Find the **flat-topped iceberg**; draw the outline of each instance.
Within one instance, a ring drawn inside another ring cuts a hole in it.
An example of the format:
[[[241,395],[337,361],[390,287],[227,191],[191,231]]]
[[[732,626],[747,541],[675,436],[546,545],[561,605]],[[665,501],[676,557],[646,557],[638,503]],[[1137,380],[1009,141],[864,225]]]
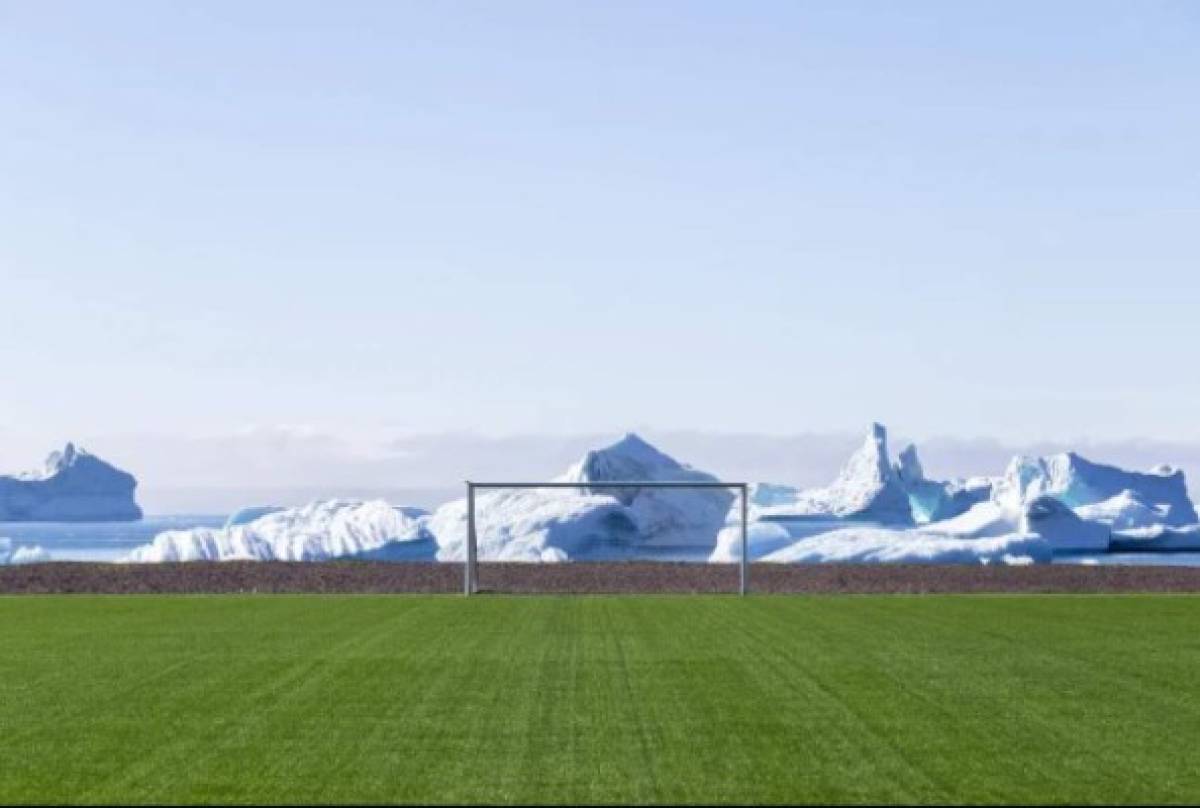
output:
[[[132,521],[142,518],[142,512],[134,497],[137,482],[134,477],[69,442],[63,450],[51,453],[42,470],[9,476],[0,476],[0,521]]]
[[[713,547],[736,495],[723,489],[610,488],[604,482],[716,482],[716,477],[682,464],[631,433],[610,446],[589,452],[557,480],[566,482],[595,483],[578,491],[566,489],[499,490],[479,493],[476,500],[476,532],[480,560],[559,561],[568,559],[629,557],[644,548]],[[438,560],[462,560],[467,529],[465,500],[458,500],[438,508],[427,524],[438,543]]]
[[[760,484],[753,487],[748,549],[752,559],[813,562],[856,560],[928,560],[952,563],[967,561],[1002,563],[1009,558],[1042,562],[1051,554],[1108,551],[1116,529],[1174,526],[1173,532],[1139,543],[1135,535],[1121,534],[1123,546],[1189,548],[1200,534],[1180,526],[1197,521],[1181,472],[1163,466],[1148,473],[1135,473],[1089,461],[1071,453],[1042,458],[1015,457],[1001,477],[936,481],[927,479],[915,446],[905,447],[894,465],[888,463],[885,429],[877,423],[831,487],[801,492],[784,486]],[[726,563],[740,558],[740,527],[731,517],[708,560]],[[902,494],[916,527],[906,525]],[[874,521],[873,528],[853,526],[852,520]]]
[[[1011,533],[1036,534],[1045,537],[1057,552],[1108,551],[1115,531],[1133,528],[1180,527],[1196,523],[1196,513],[1187,493],[1183,473],[1165,466],[1148,473],[1130,472],[1084,459],[1073,452],[1043,457],[1014,457],[1002,477],[994,482],[990,498],[956,517],[930,525],[931,530],[971,538],[999,536]]]
[[[376,553],[395,543],[424,550],[413,555],[433,557],[433,541],[425,529],[423,512],[395,508],[384,501],[327,500],[314,502],[302,507],[271,512],[250,521],[223,528],[199,528],[166,531],[157,535],[152,542],[134,549],[123,561],[139,563],[246,560],[314,561]]]
[[[997,484],[994,499],[1003,506],[1015,508],[1042,495],[1051,495],[1071,508],[1078,509],[1110,501],[1107,507],[1095,509],[1094,513],[1111,517],[1119,521],[1120,514],[1114,512],[1124,504],[1131,505],[1139,515],[1131,518],[1142,518],[1148,509],[1158,514],[1160,525],[1181,526],[1198,523],[1197,513],[1188,496],[1184,473],[1168,466],[1160,466],[1146,473],[1126,471],[1119,468],[1090,461],[1073,452],[1068,452],[1044,457],[1016,457],[1010,463],[1002,480]],[[1125,500],[1112,500],[1123,495]]]

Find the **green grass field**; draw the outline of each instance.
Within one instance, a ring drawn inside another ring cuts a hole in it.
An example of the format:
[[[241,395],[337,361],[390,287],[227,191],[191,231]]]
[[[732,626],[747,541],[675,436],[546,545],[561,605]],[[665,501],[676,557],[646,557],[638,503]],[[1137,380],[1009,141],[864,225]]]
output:
[[[1195,802],[1200,800],[1200,597],[478,597],[74,597],[0,598],[0,802],[864,802]]]

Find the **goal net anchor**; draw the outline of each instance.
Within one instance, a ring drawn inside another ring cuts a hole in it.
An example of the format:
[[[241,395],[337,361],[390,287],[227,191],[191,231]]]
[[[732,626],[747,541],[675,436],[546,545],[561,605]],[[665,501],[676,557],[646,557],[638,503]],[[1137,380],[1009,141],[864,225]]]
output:
[[[625,481],[607,482],[480,482],[466,481],[467,491],[467,544],[464,565],[464,594],[469,596],[478,592],[478,544],[476,526],[476,491],[483,489],[580,489],[629,488],[683,489],[736,489],[740,496],[740,527],[739,595],[747,595],[748,589],[748,484],[744,482]]]

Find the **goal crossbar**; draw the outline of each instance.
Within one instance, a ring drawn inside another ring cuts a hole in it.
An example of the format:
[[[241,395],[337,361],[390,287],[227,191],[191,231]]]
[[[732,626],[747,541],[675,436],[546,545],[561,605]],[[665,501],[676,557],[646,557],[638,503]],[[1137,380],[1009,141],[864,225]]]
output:
[[[476,491],[484,489],[592,489],[615,488],[700,489],[736,489],[740,495],[740,527],[739,595],[745,595],[748,591],[748,483],[742,482],[708,481],[686,482],[682,481],[613,481],[591,482],[537,481],[486,482],[466,481],[467,491],[467,545],[464,563],[464,595],[472,595],[478,591],[478,548],[475,500]]]

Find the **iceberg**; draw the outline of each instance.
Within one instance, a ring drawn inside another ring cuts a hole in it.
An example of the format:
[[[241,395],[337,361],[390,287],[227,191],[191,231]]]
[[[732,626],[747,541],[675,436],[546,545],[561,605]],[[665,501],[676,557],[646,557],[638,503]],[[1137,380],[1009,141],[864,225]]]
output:
[[[778,523],[768,521],[750,524],[748,543],[751,560],[778,563],[985,563],[1024,564],[1049,562],[1054,552],[1107,550],[1110,532],[1106,526],[1086,522],[1053,497],[1042,497],[1031,503],[1022,513],[1014,514],[990,502],[980,503],[954,519],[913,528],[895,527],[858,527],[842,521],[817,524],[814,532],[796,537]],[[740,526],[730,523],[718,538],[717,546],[709,558],[710,563],[728,563],[740,560]]]
[[[557,480],[584,484],[578,491],[566,489],[497,490],[479,493],[476,498],[476,532],[480,560],[555,561],[583,558],[628,558],[640,548],[714,547],[736,495],[723,489],[610,488],[604,482],[717,482],[714,476],[676,461],[631,432],[609,447],[590,451]],[[427,524],[438,543],[438,560],[453,561],[465,557],[466,500],[457,500],[438,508]]]
[[[1033,500],[1024,508],[1022,533],[1040,536],[1047,540],[1055,552],[1104,551],[1108,549],[1111,538],[1111,530],[1107,525],[1086,521],[1054,496],[1044,495]]]
[[[993,539],[1012,535],[1035,536],[1044,539],[1052,550],[1065,552],[1107,550],[1111,534],[1108,526],[1086,521],[1054,497],[1045,495],[1015,507],[992,500],[976,504],[959,516],[920,527],[918,532],[967,540]]]
[[[1148,473],[1131,472],[1086,460],[1073,452],[1043,457],[1013,457],[1002,477],[993,483],[989,500],[976,504],[959,516],[928,526],[938,532],[968,538],[992,537],[1013,533],[1043,536],[1057,552],[1118,550],[1118,543],[1140,541],[1136,535],[1113,533],[1133,529],[1157,529],[1160,537],[1164,528],[1183,528],[1196,522],[1196,513],[1187,493],[1183,473],[1163,465]],[[1190,532],[1177,531],[1178,538],[1159,538],[1160,546],[1190,544]],[[1150,543],[1140,545],[1150,550]]]
[[[0,566],[50,562],[52,556],[39,545],[15,545],[11,539],[0,536]]]
[[[631,510],[638,528],[640,543],[645,546],[675,546],[712,545],[736,497],[727,489],[606,488],[601,485],[587,490],[592,493],[611,496]],[[715,476],[680,463],[631,433],[610,447],[591,451],[563,476],[564,482],[597,483],[620,481],[685,482],[702,483],[719,482]]]
[[[748,490],[748,548],[751,559],[782,563],[1044,563],[1055,554],[1200,549],[1200,527],[1181,472],[1167,466],[1136,473],[1086,460],[1075,453],[1012,459],[1001,478],[928,479],[915,446],[907,445],[893,463],[889,457],[885,427],[875,424],[829,486],[806,490],[760,481]],[[610,482],[716,482],[716,477],[677,461],[632,433],[608,446],[590,451],[555,480],[580,485],[576,488],[476,490],[476,525],[480,560],[535,562],[705,556],[712,563],[737,562],[741,553],[740,511],[733,491],[720,488],[612,488]],[[126,560],[142,562],[243,559],[308,561],[350,557],[395,560],[462,561],[467,530],[466,500],[444,503],[432,514],[413,508],[395,508],[382,501],[319,501],[301,508],[251,507],[232,515],[222,529],[167,530],[131,553]],[[69,445],[37,479],[57,477],[99,461]],[[22,559],[36,555],[36,547],[20,551]],[[10,547],[5,558],[18,556]]]
[[[1110,552],[1191,552],[1200,551],[1200,524],[1174,528],[1161,525],[1115,531],[1109,546]]]
[[[781,523],[769,521],[754,521],[749,523],[747,531],[747,546],[750,559],[756,560],[797,543],[798,539]],[[738,521],[731,520],[720,532],[713,550],[707,559],[709,563],[735,563],[741,560],[741,528],[740,516]]]
[[[1166,524],[1166,514],[1161,506],[1156,506],[1146,502],[1136,491],[1126,490],[1108,499],[1075,508],[1075,513],[1084,519],[1108,525],[1115,530],[1122,530],[1143,528]]]
[[[834,523],[821,532],[795,538],[778,523],[760,522],[750,525],[748,543],[752,560],[774,563],[981,563],[1024,564],[1049,562],[1054,553],[1107,550],[1111,531],[1105,526],[1084,521],[1062,503],[1051,497],[1042,497],[1029,504],[1023,513],[1015,515],[990,502],[980,503],[959,516],[943,522],[913,528],[857,527]],[[731,524],[722,532],[709,562],[726,563],[740,560],[740,528]]]
[[[133,521],[141,519],[143,513],[134,498],[137,481],[132,475],[115,467],[69,442],[63,450],[50,453],[43,470],[8,476],[0,476],[0,521]]]
[[[161,532],[149,543],[133,549],[123,561],[137,563],[244,560],[314,561],[356,556],[380,551],[389,545],[405,543],[416,549],[423,549],[425,558],[432,558],[435,544],[423,525],[427,516],[420,510],[395,508],[383,501],[324,500],[299,507],[272,512],[247,522],[223,528],[196,528]]]
[[[1022,514],[1020,511],[1011,511],[990,500],[976,504],[960,515],[935,523],[923,526],[918,530],[962,538],[990,538],[1013,533],[1018,531]]]
[[[1044,538],[1034,535],[1010,534],[986,538],[966,539],[917,530],[900,530],[865,528],[842,528],[804,539],[764,556],[761,560],[770,563],[914,563],[941,564],[1001,564],[1022,565],[1050,561],[1053,550]]]
[[[1168,466],[1160,466],[1146,473],[1132,472],[1090,461],[1071,451],[1047,457],[1034,458],[1019,456],[1011,461],[993,496],[996,501],[1008,508],[1018,508],[1042,495],[1051,495],[1069,507],[1075,509],[1093,506],[1126,494],[1136,499],[1142,508],[1135,509],[1143,517],[1147,508],[1160,515],[1159,523],[1170,526],[1181,526],[1198,523],[1197,513],[1188,496],[1184,473]],[[1110,502],[1109,508],[1121,507],[1121,501]],[[1103,514],[1103,508],[1092,511]]]
[[[919,523],[932,523],[955,517],[965,512],[975,505],[990,498],[992,487],[992,480],[980,477],[947,481],[936,481],[926,478],[915,445],[909,444],[900,454],[895,468],[896,474],[907,493],[914,520]]]
[[[874,423],[861,446],[848,460],[833,483],[829,487],[799,491],[792,499],[759,509],[760,516],[821,516],[840,519],[873,521],[886,524],[908,525],[914,523],[908,492],[888,456],[886,428],[880,424]]]
[[[629,508],[607,495],[580,494],[568,489],[502,490],[477,495],[475,504],[478,559],[492,561],[556,562],[582,558],[617,557],[628,553],[638,540],[638,524]],[[465,499],[451,502],[437,509],[427,524],[437,543],[437,561],[463,561],[466,553],[467,507]]]

